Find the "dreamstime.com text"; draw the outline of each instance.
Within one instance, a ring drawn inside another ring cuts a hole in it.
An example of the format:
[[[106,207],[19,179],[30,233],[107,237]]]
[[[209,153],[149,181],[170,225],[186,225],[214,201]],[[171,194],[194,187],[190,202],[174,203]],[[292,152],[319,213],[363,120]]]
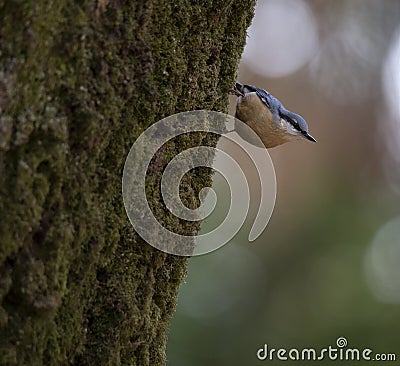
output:
[[[334,361],[353,360],[380,361],[396,361],[396,353],[374,353],[372,349],[366,348],[360,350],[356,348],[347,348],[347,339],[343,337],[339,337],[336,342],[336,347],[331,346],[318,350],[311,348],[306,348],[300,349],[292,348],[288,350],[284,348],[271,348],[266,344],[257,351],[257,358],[262,361],[282,360],[283,361],[289,360],[314,361],[318,361],[326,359]]]

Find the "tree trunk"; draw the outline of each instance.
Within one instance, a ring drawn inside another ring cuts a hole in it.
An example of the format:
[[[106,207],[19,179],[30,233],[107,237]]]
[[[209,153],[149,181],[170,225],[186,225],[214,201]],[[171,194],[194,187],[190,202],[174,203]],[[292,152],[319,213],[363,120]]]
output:
[[[161,252],[142,241],[135,233],[127,218],[122,202],[121,183],[123,164],[130,147],[143,130],[161,118],[182,111],[200,109],[226,111],[229,89],[234,85],[236,69],[245,43],[246,30],[252,19],[255,0],[162,1],[154,0],[127,2],[114,0],[49,2],[45,1],[0,0],[0,300],[0,365],[161,365],[165,363],[166,329],[175,308],[177,293],[185,274],[186,259]],[[202,182],[188,182],[198,187],[210,179],[208,174]],[[176,151],[187,148],[183,141]]]

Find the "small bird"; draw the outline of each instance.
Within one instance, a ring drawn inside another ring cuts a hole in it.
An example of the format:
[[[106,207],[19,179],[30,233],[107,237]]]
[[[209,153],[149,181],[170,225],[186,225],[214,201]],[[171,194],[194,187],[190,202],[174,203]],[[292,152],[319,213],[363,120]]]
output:
[[[236,117],[250,127],[260,138],[263,144],[267,148],[271,148],[296,139],[303,138],[316,142],[316,141],[308,132],[308,127],[306,122],[301,116],[286,109],[279,100],[266,91],[257,87],[236,82],[235,88],[231,92],[238,96],[236,108]],[[235,128],[239,135],[252,144],[260,145],[256,142],[236,123]]]

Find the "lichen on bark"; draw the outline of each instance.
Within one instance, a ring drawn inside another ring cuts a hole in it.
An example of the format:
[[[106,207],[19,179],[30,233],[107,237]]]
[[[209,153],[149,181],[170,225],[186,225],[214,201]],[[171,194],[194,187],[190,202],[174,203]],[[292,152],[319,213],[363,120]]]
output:
[[[4,1],[0,2],[0,352],[0,365],[103,365],[161,365],[165,363],[166,328],[175,308],[177,293],[186,271],[186,259],[162,253],[143,242],[135,233],[124,212],[121,193],[121,178],[124,160],[130,147],[143,130],[161,118],[182,111],[200,109],[226,111],[229,89],[233,84],[238,63],[245,42],[246,30],[251,22],[255,0],[235,1],[212,0],[201,2],[180,0],[166,1],[153,0],[129,2],[111,1]],[[185,182],[196,192],[211,182],[209,172]],[[176,149],[183,150],[189,146],[204,143],[204,135],[175,144]],[[178,230],[198,230],[197,226],[185,228],[183,224]],[[215,137],[207,137],[209,143],[216,143]],[[165,156],[171,155],[175,151],[167,150]]]

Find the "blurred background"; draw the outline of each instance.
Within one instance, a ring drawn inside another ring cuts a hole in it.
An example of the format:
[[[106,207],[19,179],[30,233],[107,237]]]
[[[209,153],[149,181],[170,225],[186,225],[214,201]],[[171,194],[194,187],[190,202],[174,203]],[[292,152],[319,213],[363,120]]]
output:
[[[210,254],[190,259],[187,279],[180,292],[177,311],[170,327],[167,354],[170,366],[225,365],[259,365],[256,351],[266,343],[272,348],[336,347],[336,338],[345,337],[349,348],[370,348],[375,353],[397,353],[397,364],[400,359],[400,27],[400,0],[259,0],[240,67],[238,81],[267,89],[289,109],[305,117],[317,145],[307,141],[294,142],[269,150],[276,171],[277,193],[275,210],[263,235],[253,243],[247,243],[249,222],[229,244]],[[275,360],[266,363],[307,364],[311,362]],[[329,359],[317,364],[333,364]]]

